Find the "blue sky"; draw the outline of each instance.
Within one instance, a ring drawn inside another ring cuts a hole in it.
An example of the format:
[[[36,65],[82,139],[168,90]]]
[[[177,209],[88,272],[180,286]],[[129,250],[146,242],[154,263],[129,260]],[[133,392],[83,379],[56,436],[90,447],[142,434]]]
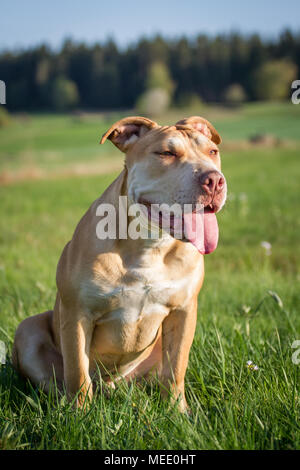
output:
[[[214,34],[228,32],[233,30],[245,33],[258,32],[267,37],[276,37],[280,31],[287,27],[300,32],[300,0],[204,0],[114,0],[110,1],[106,0],[1,0],[0,5],[0,48],[24,48],[45,42],[56,48],[60,46],[64,38],[70,37],[77,41],[83,40],[89,43],[103,41],[108,37],[113,37],[122,47],[144,35],[149,36],[159,33],[167,37],[176,37],[184,34],[190,37],[198,33]]]

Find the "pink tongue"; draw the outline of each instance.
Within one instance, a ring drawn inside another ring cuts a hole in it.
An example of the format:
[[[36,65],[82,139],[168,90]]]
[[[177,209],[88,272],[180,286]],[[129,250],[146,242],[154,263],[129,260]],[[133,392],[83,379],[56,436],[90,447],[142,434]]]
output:
[[[217,246],[219,233],[217,219],[215,213],[190,213],[184,215],[184,228],[185,236],[198,250],[202,254],[208,254],[215,250]]]

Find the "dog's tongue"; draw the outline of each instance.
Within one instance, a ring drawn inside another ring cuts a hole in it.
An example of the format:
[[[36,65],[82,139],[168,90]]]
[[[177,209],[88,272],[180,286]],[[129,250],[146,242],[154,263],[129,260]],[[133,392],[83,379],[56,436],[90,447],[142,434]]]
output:
[[[215,213],[206,213],[200,212],[198,213],[188,213],[183,216],[184,220],[184,230],[185,236],[198,250],[202,254],[208,254],[212,252],[216,249],[218,242],[218,237],[219,233],[217,219]]]

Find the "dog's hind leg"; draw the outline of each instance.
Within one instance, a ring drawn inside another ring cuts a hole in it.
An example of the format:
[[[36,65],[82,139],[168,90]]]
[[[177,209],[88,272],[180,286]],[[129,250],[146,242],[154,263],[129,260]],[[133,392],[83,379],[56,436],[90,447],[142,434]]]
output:
[[[53,311],[49,311],[27,318],[18,326],[15,336],[12,357],[13,366],[19,371],[22,376],[29,379],[32,383],[41,387],[48,393],[51,385],[55,381],[59,389],[62,389],[63,379],[63,360],[53,341],[52,326],[52,319]]]

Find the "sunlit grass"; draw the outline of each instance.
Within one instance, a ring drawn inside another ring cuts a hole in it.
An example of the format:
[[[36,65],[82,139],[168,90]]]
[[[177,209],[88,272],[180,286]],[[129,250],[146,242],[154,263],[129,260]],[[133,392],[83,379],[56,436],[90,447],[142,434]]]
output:
[[[120,159],[119,152],[111,145],[100,146],[99,141],[101,136],[110,126],[114,122],[122,117],[126,116],[131,112],[127,111],[122,113],[79,115],[50,115],[46,114],[15,116],[13,124],[0,130],[0,176],[2,171],[19,171],[23,169],[50,171],[59,171],[73,168],[77,165],[106,165],[114,159]],[[156,118],[160,124],[173,124],[178,120],[189,115],[198,114],[208,119],[217,127],[225,143],[234,140],[246,140],[257,134],[269,134],[286,141],[299,141],[300,107],[289,103],[254,103],[246,104],[239,108],[226,108],[218,106],[204,106],[194,109],[172,109],[163,116]]]

